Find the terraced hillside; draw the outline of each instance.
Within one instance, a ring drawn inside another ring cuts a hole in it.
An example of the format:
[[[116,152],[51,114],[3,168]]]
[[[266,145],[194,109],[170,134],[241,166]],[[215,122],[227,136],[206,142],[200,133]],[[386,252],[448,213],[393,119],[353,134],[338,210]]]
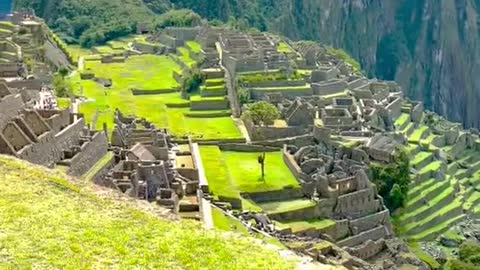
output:
[[[456,125],[430,113],[424,114],[419,122],[412,122],[409,114],[403,113],[396,121],[397,132],[404,134],[408,139],[407,151],[411,161],[413,182],[409,191],[407,201],[402,213],[395,217],[399,234],[412,241],[432,241],[438,236],[448,231],[452,226],[461,221],[467,216],[478,216],[479,212],[480,198],[479,180],[480,160],[479,141],[474,141]]]
[[[2,268],[11,269],[38,268],[43,269],[73,267],[77,269],[84,268],[130,268],[135,267],[161,269],[293,269],[295,263],[282,259],[277,252],[260,246],[250,239],[244,237],[226,236],[218,232],[201,230],[200,223],[162,219],[155,216],[152,208],[138,205],[132,201],[116,200],[117,196],[101,190],[102,196],[97,195],[99,189],[84,183],[72,182],[62,172],[50,171],[8,157],[0,156],[0,193],[0,217],[2,221],[0,225],[2,253],[0,264]]]
[[[191,136],[198,140],[236,139],[241,141],[242,137],[234,121],[230,117],[229,103],[227,99],[223,73],[213,72],[209,73],[211,77],[204,81],[199,91],[189,93],[187,97],[182,97],[181,90],[183,83],[182,74],[191,72],[201,60],[199,54],[202,50],[201,45],[194,41],[189,41],[183,46],[178,48],[176,54],[156,55],[152,54],[134,55],[126,57],[126,50],[131,49],[138,42],[147,42],[145,36],[134,36],[109,42],[104,46],[100,46],[87,50],[72,46],[68,46],[68,51],[72,58],[78,60],[79,70],[69,79],[77,95],[83,96],[87,99],[79,105],[80,112],[85,114],[87,120],[100,129],[105,122],[109,128],[113,128],[113,115],[116,107],[128,114],[134,114],[140,117],[146,117],[157,126],[168,128],[177,137]],[[104,61],[106,56],[113,57],[108,62]],[[107,86],[103,83],[109,81],[112,84]]]

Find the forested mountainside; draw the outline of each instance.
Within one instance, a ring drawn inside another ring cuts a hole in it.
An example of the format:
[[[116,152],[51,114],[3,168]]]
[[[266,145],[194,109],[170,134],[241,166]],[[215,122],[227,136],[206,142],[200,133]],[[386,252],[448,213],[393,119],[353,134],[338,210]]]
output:
[[[296,1],[286,0],[264,0],[260,1],[248,0],[215,0],[211,1],[193,0],[172,0],[177,6],[191,8],[201,15],[211,19],[218,18],[226,21],[231,17],[239,18],[260,29],[281,33],[293,39],[311,39],[327,43],[345,49],[360,61],[367,74],[383,79],[395,79],[402,84],[410,98],[423,100],[427,106],[455,121],[463,122],[467,126],[480,126],[480,105],[480,78],[476,75],[480,70],[478,58],[480,53],[479,40],[478,17],[480,10],[480,1],[476,0],[303,0]]]
[[[294,40],[307,39],[319,41],[344,49],[361,62],[363,69],[369,76],[398,81],[403,87],[410,98],[424,101],[427,107],[455,121],[463,122],[467,127],[480,127],[480,106],[476,106],[480,101],[480,76],[475,76],[480,70],[480,32],[477,20],[480,10],[480,0],[283,0],[115,0],[16,0],[17,7],[33,7],[41,17],[46,18],[49,24],[61,32],[87,46],[98,40],[107,39],[109,35],[121,34],[132,30],[136,22],[140,22],[174,8],[188,8],[211,20],[229,21],[239,27],[255,27],[261,30],[280,33]],[[157,25],[168,25],[164,19],[155,18]],[[189,22],[194,22],[200,18],[189,16]]]

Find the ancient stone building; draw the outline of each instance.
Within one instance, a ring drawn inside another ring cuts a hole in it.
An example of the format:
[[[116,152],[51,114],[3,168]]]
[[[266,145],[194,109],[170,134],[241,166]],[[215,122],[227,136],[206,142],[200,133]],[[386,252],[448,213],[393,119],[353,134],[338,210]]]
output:
[[[115,127],[112,137],[112,145],[116,154],[117,161],[105,179],[99,179],[99,183],[116,189],[132,197],[155,202],[175,212],[198,212],[198,200],[196,195],[199,184],[198,168],[194,156],[196,144],[190,143],[181,148],[175,144],[166,130],[158,130],[149,122],[144,119],[124,116],[118,109],[115,114]]]
[[[381,252],[385,247],[385,239],[393,238],[393,232],[390,224],[389,211],[384,205],[382,198],[378,195],[376,186],[371,182],[367,173],[370,158],[369,154],[360,148],[351,149],[323,142],[316,145],[302,147],[297,150],[287,150],[292,148],[284,147],[284,160],[293,173],[301,184],[305,195],[312,198],[318,198],[318,209],[314,215],[318,218],[322,217],[331,219],[335,221],[335,225],[324,230],[319,233],[327,235],[329,239],[341,247],[347,247],[349,252],[362,259],[367,259]],[[280,215],[272,218],[285,218]]]
[[[90,131],[86,125],[82,115],[69,113],[69,110],[37,110],[25,103],[21,94],[15,89],[11,90],[4,84],[0,84],[0,153],[14,156],[36,164],[52,167],[56,165],[64,165],[69,167],[68,171],[71,175],[80,176],[87,172],[99,159],[105,155],[108,149],[108,142],[106,134],[102,132]]]

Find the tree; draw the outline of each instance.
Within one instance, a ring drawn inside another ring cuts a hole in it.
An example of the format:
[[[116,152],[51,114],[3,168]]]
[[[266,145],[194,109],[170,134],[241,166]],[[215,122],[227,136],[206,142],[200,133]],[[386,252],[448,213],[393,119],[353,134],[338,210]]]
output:
[[[199,71],[196,69],[192,71],[192,74],[185,79],[182,86],[184,93],[193,93],[197,91],[202,83],[203,80],[201,75]]]
[[[239,100],[241,104],[247,104],[250,100],[250,91],[248,89],[244,88],[239,88],[237,93]]]
[[[253,105],[248,106],[248,109],[244,117],[250,119],[255,125],[262,126],[266,126],[274,124],[274,120],[279,118],[280,114],[277,108],[272,104],[268,102],[264,101],[260,101],[252,104]]]
[[[67,97],[71,96],[73,92],[71,83],[62,76],[61,74],[57,73],[54,77],[52,83],[57,97]]]
[[[385,204],[392,212],[397,209],[403,206],[405,202],[409,188],[410,178],[410,166],[408,157],[404,150],[399,148],[395,157],[395,164],[380,164],[372,163],[371,168],[373,176],[373,181],[376,185],[381,196],[383,197]]]

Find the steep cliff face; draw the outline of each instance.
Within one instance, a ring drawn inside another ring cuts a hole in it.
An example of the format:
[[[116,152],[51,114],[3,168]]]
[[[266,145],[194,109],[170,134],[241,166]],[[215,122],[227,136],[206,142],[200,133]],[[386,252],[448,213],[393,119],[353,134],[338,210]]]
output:
[[[428,108],[432,109],[452,120],[462,122],[468,127],[472,126],[480,127],[480,116],[480,79],[479,44],[480,40],[478,18],[480,11],[480,0],[259,0],[215,0],[211,1],[191,0],[172,0],[178,7],[187,7],[210,19],[228,20],[232,16],[260,29],[281,33],[293,39],[308,39],[320,41],[346,50],[361,62],[363,68],[368,75],[380,78],[397,80],[410,98],[423,100]]]

